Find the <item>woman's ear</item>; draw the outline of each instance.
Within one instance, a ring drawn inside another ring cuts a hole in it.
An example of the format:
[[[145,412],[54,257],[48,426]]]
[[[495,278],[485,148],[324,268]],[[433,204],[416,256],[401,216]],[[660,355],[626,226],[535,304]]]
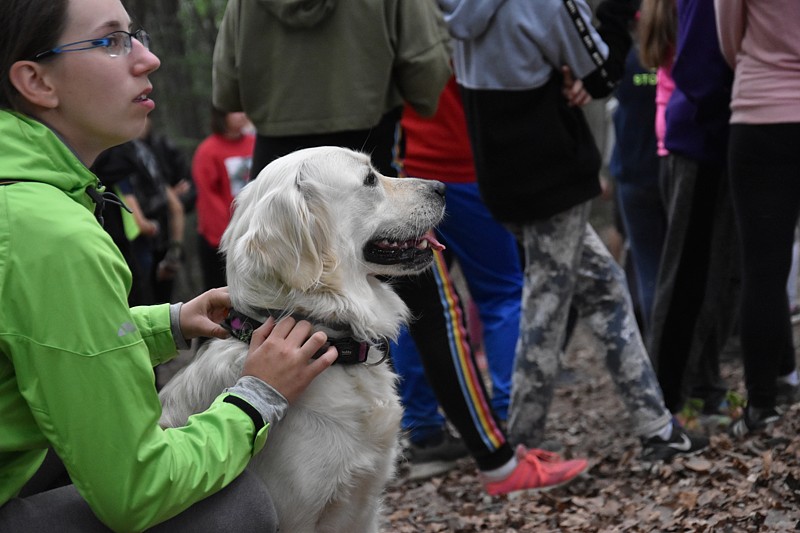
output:
[[[50,83],[46,74],[46,68],[39,64],[33,61],[24,60],[15,62],[11,67],[9,71],[9,79],[24,100],[33,105],[45,108],[51,109],[56,107],[58,103],[58,97],[54,86]]]

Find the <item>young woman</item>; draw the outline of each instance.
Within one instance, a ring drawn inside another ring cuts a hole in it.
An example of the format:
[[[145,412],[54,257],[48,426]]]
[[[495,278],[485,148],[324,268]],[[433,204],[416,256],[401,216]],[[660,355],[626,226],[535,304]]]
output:
[[[0,531],[140,531],[165,522],[154,530],[181,531],[213,530],[275,531],[276,525],[268,494],[258,480],[242,473],[251,456],[262,449],[268,427],[279,419],[287,406],[337,356],[334,349],[309,365],[310,356],[326,341],[322,333],[309,337],[310,324],[288,320],[258,328],[240,381],[186,427],[163,431],[157,424],[161,410],[154,385],[152,366],[171,358],[189,337],[227,335],[219,325],[231,303],[226,289],[213,289],[186,304],[128,308],[126,301],[132,278],[123,258],[100,223],[103,203],[109,201],[99,180],[88,169],[101,151],[137,137],[154,105],[149,75],[159,67],[159,59],[148,51],[148,33],[131,27],[131,20],[119,0],[6,0],[0,4],[0,265],[0,485]],[[64,465],[72,484],[53,489],[43,465],[49,447]]]
[[[743,416],[731,425],[729,432],[736,437],[771,431],[772,425],[782,417],[784,407],[797,401],[799,384],[789,306],[785,287],[790,271],[794,232],[800,212],[800,160],[796,140],[800,134],[800,103],[797,96],[800,85],[800,48],[795,29],[800,21],[800,3],[789,1],[763,3],[741,0],[716,3],[716,24],[722,52],[735,73],[731,106],[731,129],[727,155],[730,169],[730,181],[736,220],[741,240],[742,297],[740,302],[741,338],[747,393],[747,407]]]

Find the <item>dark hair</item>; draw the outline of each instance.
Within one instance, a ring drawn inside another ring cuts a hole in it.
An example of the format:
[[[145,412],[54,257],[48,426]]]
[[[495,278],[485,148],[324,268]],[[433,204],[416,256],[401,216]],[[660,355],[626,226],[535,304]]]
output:
[[[210,127],[212,132],[219,135],[224,135],[227,131],[227,124],[226,119],[228,112],[219,109],[211,105],[210,114]]]
[[[63,34],[66,24],[68,0],[1,0],[0,5],[0,108],[18,110],[20,103],[19,94],[10,81],[9,74],[12,65],[18,61],[32,58],[37,53],[57,46],[59,37]]]

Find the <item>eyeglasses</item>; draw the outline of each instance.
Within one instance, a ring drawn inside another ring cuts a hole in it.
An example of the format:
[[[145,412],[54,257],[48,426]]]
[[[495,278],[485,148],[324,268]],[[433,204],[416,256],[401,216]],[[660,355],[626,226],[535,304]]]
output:
[[[101,38],[78,41],[57,46],[49,50],[38,53],[32,59],[36,61],[55,55],[67,52],[86,50],[102,47],[104,47],[109,56],[114,57],[123,56],[129,54],[132,49],[132,39],[134,38],[140,42],[146,49],[150,50],[151,39],[149,34],[143,28],[131,33],[121,30],[115,31]]]

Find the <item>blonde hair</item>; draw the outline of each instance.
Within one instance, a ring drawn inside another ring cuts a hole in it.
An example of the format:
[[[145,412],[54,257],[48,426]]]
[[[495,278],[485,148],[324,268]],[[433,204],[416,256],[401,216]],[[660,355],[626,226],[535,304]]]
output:
[[[674,51],[677,31],[677,16],[675,0],[643,0],[640,9],[640,16],[637,29],[638,35],[640,63],[647,68],[657,68],[666,64],[670,63]]]

